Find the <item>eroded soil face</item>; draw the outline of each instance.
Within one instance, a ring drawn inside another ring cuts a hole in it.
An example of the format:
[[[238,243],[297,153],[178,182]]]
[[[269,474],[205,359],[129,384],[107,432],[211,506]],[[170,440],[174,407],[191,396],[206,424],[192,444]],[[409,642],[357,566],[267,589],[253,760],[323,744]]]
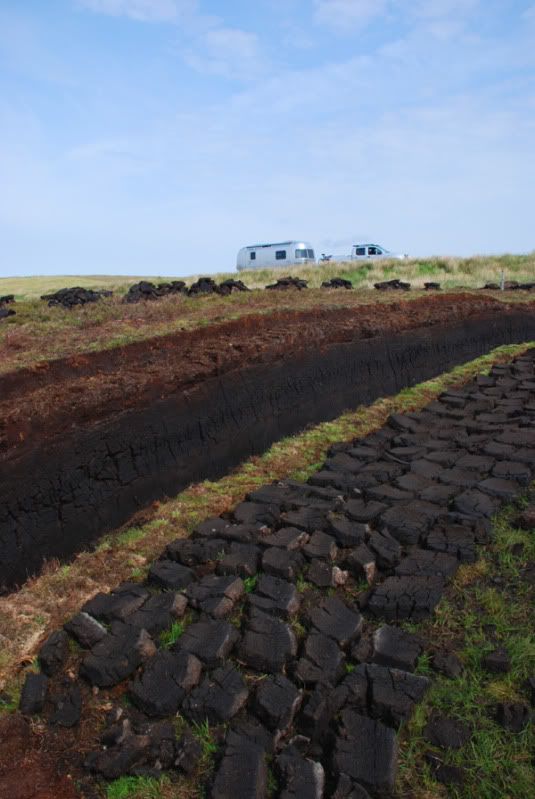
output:
[[[242,367],[294,357],[298,353],[325,347],[335,343],[392,334],[399,331],[457,321],[476,316],[508,314],[509,306],[489,297],[461,294],[426,297],[415,300],[340,309],[317,309],[313,311],[280,313],[269,316],[248,316],[236,321],[147,340],[120,348],[37,364],[34,368],[6,374],[0,378],[0,458],[20,453],[26,447],[83,425],[109,417],[130,409],[147,406],[153,401],[179,392],[183,395],[204,380]]]

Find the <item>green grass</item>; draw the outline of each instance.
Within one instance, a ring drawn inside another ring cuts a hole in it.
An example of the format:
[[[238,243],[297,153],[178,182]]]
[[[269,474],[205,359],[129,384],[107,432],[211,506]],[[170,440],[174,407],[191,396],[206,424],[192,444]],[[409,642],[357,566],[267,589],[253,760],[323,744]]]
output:
[[[162,788],[170,783],[169,777],[163,776],[158,779],[155,778],[124,776],[110,783],[106,789],[106,799],[160,799]]]
[[[193,723],[192,728],[193,733],[201,745],[202,751],[202,756],[204,763],[203,771],[210,766],[216,753],[218,752],[219,747],[214,737],[214,734],[207,719],[201,723]]]
[[[256,575],[245,578],[243,582],[244,582],[245,592],[250,593],[254,590],[257,584],[258,580],[258,575]]]
[[[181,621],[174,621],[170,629],[162,632],[159,637],[161,647],[164,649],[170,649],[178,640],[183,635],[185,628],[185,623]]]
[[[435,677],[430,690],[402,735],[399,797],[444,796],[423,759],[424,753],[433,749],[423,738],[423,730],[432,711],[436,711],[463,721],[472,731],[471,739],[461,750],[448,752],[435,751],[446,764],[462,767],[465,773],[465,785],[461,788],[450,787],[448,795],[457,799],[524,799],[532,794],[535,776],[532,760],[535,738],[533,726],[516,735],[503,729],[493,720],[493,706],[500,701],[527,701],[524,685],[527,678],[535,672],[535,634],[533,628],[533,590],[520,572],[524,564],[535,561],[535,539],[533,535],[515,528],[513,521],[518,508],[507,508],[496,520],[494,542],[484,550],[477,564],[462,567],[448,594],[436,609],[436,620],[419,625],[412,625],[412,630],[424,636],[432,644],[452,642],[464,666],[463,674],[455,681],[442,676]],[[505,674],[491,674],[482,667],[482,658],[497,646],[504,647],[511,658],[511,670]],[[519,541],[525,545],[522,556],[511,555],[511,546]],[[428,674],[428,663],[420,659],[417,673]],[[504,579],[504,587],[496,587],[491,581],[496,578]],[[494,625],[495,639],[490,638],[487,625]],[[416,793],[411,792],[415,786],[420,786]]]

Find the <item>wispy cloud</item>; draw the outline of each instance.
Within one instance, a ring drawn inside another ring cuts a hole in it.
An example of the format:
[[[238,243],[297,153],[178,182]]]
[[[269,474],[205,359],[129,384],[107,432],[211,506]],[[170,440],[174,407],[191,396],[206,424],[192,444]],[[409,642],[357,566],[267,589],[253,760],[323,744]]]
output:
[[[314,16],[316,23],[340,33],[351,32],[367,25],[374,19],[382,15],[387,9],[388,4],[387,0],[314,0]]]
[[[259,39],[256,34],[234,28],[218,27],[203,33],[183,54],[184,59],[189,66],[201,73],[247,80],[258,77],[265,65],[260,48]]]
[[[186,14],[196,11],[197,7],[197,0],[78,0],[80,6],[96,13],[119,17],[124,16],[142,22],[172,22],[176,21]]]

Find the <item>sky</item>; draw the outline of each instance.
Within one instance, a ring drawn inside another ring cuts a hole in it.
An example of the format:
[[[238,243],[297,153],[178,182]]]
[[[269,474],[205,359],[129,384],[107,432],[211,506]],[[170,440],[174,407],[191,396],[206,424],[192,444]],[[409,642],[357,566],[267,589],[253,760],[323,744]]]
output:
[[[535,251],[535,2],[531,0],[97,0],[0,0],[0,275],[61,274],[182,275],[232,270],[241,245],[304,238],[320,252],[345,254],[355,242],[368,241],[417,256]]]

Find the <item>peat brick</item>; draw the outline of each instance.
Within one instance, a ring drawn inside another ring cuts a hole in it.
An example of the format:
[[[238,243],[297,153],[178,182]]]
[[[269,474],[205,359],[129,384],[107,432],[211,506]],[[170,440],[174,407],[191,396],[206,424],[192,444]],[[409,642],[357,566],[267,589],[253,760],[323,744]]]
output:
[[[309,534],[303,531],[293,527],[284,527],[275,532],[259,538],[259,543],[266,547],[274,547],[284,549],[291,552],[299,551],[309,541]]]
[[[373,531],[370,536],[368,542],[368,546],[376,556],[376,560],[379,568],[387,570],[393,568],[400,560],[402,553],[402,549],[400,543],[385,531],[383,532]]]
[[[220,555],[226,553],[230,546],[230,542],[219,538],[200,539],[179,539],[169,544],[166,549],[166,556],[170,559],[190,568],[192,568],[217,560]]]
[[[46,675],[42,674],[29,673],[26,677],[22,690],[19,705],[20,712],[24,715],[34,715],[42,712],[46,700],[48,689],[48,679]]]
[[[80,612],[64,625],[64,628],[83,648],[90,649],[107,635],[107,629],[91,616],[84,612]]]
[[[346,775],[374,793],[390,793],[394,790],[397,768],[397,744],[394,730],[377,721],[358,714],[351,710],[343,710],[341,716],[340,735],[336,740],[333,758],[334,771],[338,775]]]
[[[424,738],[432,744],[444,749],[459,749],[467,743],[471,736],[470,730],[466,725],[459,721],[451,718],[434,715],[427,724],[423,732]]]
[[[65,692],[54,697],[54,710],[50,718],[50,724],[68,728],[75,727],[80,721],[82,709],[82,697],[80,687],[76,684],[71,684]]]
[[[463,669],[462,661],[453,653],[442,653],[438,652],[433,655],[431,662],[431,665],[434,670],[452,679],[459,677],[462,673]]]
[[[500,505],[499,500],[484,493],[476,489],[472,489],[464,492],[456,496],[453,503],[453,508],[460,513],[467,516],[491,518],[498,510]]]
[[[165,589],[180,590],[185,588],[196,578],[192,570],[180,564],[168,559],[157,560],[151,567],[148,576],[148,582]]]
[[[146,763],[150,753],[150,738],[146,735],[131,735],[118,747],[102,751],[90,753],[84,764],[89,771],[108,780],[115,780],[125,775],[130,774],[133,769]]]
[[[373,583],[376,573],[376,555],[365,545],[363,544],[346,554],[342,562],[344,567],[348,569],[352,575],[358,579],[365,578],[369,584]]]
[[[388,504],[401,503],[405,503],[414,498],[414,494],[412,492],[404,491],[386,483],[384,484],[372,487],[366,490],[366,495],[369,499]]]
[[[304,507],[281,514],[281,520],[285,526],[294,527],[308,533],[312,533],[318,530],[322,530],[327,526],[326,519],[326,509],[319,509],[312,507]]]
[[[396,507],[391,508],[381,515],[379,522],[381,530],[386,531],[399,542],[406,545],[417,544],[429,528],[431,522],[428,516],[418,511],[405,506],[400,508]]]
[[[176,653],[164,651],[158,653],[147,662],[143,671],[135,680],[130,688],[130,695],[137,706],[150,717],[162,717],[175,715],[180,707],[187,693],[198,684],[201,676],[202,664],[195,656],[185,652]]]
[[[261,575],[258,581],[254,592],[247,594],[247,601],[252,606],[267,613],[280,614],[288,617],[293,615],[298,611],[300,604],[300,597],[294,585],[284,580],[268,575]]]
[[[265,799],[267,792],[268,773],[264,749],[250,740],[231,731],[227,737],[227,742],[224,756],[216,776],[210,793],[211,799],[261,799]]]
[[[134,583],[124,583],[108,594],[99,593],[85,604],[82,608],[83,612],[87,613],[97,619],[109,623],[116,621],[124,621],[131,614],[138,610],[150,596],[149,591],[144,586]]]
[[[191,606],[208,614],[217,619],[228,615],[232,610],[236,602],[243,597],[245,590],[244,584],[241,578],[233,576],[226,576],[208,575],[198,582],[190,584],[186,590],[186,595]]]
[[[335,586],[333,568],[331,565],[316,558],[311,564],[307,572],[307,580],[313,584],[320,588],[329,588]]]
[[[175,646],[176,651],[186,651],[200,659],[207,668],[213,668],[223,663],[231,653],[240,636],[238,630],[230,623],[223,621],[201,621],[189,625]]]
[[[275,731],[285,731],[291,726],[294,717],[302,701],[303,693],[288,679],[282,673],[274,676],[269,676],[259,684],[255,694],[254,703],[254,712],[269,729]]]
[[[379,517],[381,513],[385,511],[388,507],[385,503],[373,501],[369,502],[359,499],[350,500],[344,505],[344,510],[351,519],[364,524],[368,523]]]
[[[523,486],[529,485],[532,479],[532,471],[527,465],[513,461],[502,460],[496,463],[492,471],[493,477],[516,481]]]
[[[421,701],[430,683],[426,677],[417,676],[406,671],[374,664],[361,664],[354,672],[365,675],[368,683],[367,698],[369,712],[372,717],[379,718],[386,723],[397,726],[410,718],[415,704]]]
[[[367,608],[372,615],[390,621],[398,621],[408,619],[418,621],[430,616],[441,597],[444,587],[443,579],[436,577],[396,577],[388,577],[382,584],[373,589]]]
[[[279,519],[280,513],[280,506],[275,504],[267,505],[269,504],[250,502],[242,502],[234,508],[233,515],[237,522],[244,525],[252,525],[258,527],[273,527]]]
[[[322,601],[318,607],[312,609],[309,613],[309,617],[312,624],[318,631],[334,639],[340,647],[344,648],[361,635],[363,624],[362,616],[357,611],[349,609],[342,601],[335,597],[328,597]]]
[[[342,673],[345,660],[344,654],[333,639],[314,630],[306,639],[304,650],[304,656],[297,662],[296,675],[298,679],[307,685],[325,681],[336,683]]]
[[[231,663],[215,670],[210,676],[206,677],[200,685],[192,690],[182,705],[184,714],[192,721],[196,723],[202,723],[207,719],[210,724],[217,724],[227,722],[237,714],[246,704],[249,692],[248,688],[241,674]]]
[[[384,666],[388,666],[412,672],[416,666],[416,662],[422,651],[422,645],[417,637],[396,627],[385,625],[376,630],[373,636],[373,652],[372,659],[374,663]]]
[[[330,799],[370,799],[368,792],[360,785],[352,780],[346,775],[342,774],[339,779],[335,790]]]
[[[395,569],[395,574],[399,576],[439,576],[446,579],[454,575],[459,565],[459,563],[456,557],[441,552],[419,549],[413,549],[411,554],[402,559]]]
[[[293,582],[297,577],[302,569],[304,562],[303,556],[299,552],[291,551],[277,547],[272,547],[265,550],[262,556],[262,571],[267,574]]]
[[[260,672],[275,674],[283,670],[297,653],[297,640],[291,628],[281,620],[253,609],[247,624],[238,652],[238,658],[248,666]]]
[[[482,667],[488,671],[495,673],[506,673],[510,671],[511,667],[511,661],[507,652],[503,649],[496,649],[483,657],[482,662]]]
[[[338,546],[343,547],[355,547],[364,542],[365,538],[369,532],[369,527],[368,525],[352,521],[343,515],[336,513],[328,513],[327,518],[330,526],[329,533],[333,535]]]
[[[302,550],[305,556],[310,559],[317,558],[322,558],[331,561],[335,560],[337,555],[338,549],[336,543],[335,538],[320,531],[316,531],[311,536],[308,542],[304,545]]]
[[[232,543],[228,552],[219,560],[216,570],[219,575],[238,575],[243,578],[246,578],[255,575],[258,570],[260,555],[259,549],[255,546],[236,543]]]
[[[146,630],[137,628],[122,624],[118,624],[113,631],[95,645],[89,654],[85,656],[80,667],[80,675],[86,679],[90,684],[100,687],[113,687],[131,675],[141,664],[156,652],[156,647]]]
[[[171,627],[174,621],[184,615],[187,605],[187,599],[183,594],[171,592],[165,592],[160,594],[156,594],[149,598],[139,610],[128,616],[127,620],[129,625],[145,629],[150,635],[154,636]]]
[[[56,674],[63,666],[68,656],[69,650],[69,639],[67,633],[63,630],[57,630],[51,634],[40,649],[38,658],[41,669],[46,675],[50,677]]]
[[[280,799],[323,799],[325,784],[325,773],[321,763],[313,761],[302,756],[292,747],[287,747],[276,760],[276,768],[281,788]]]
[[[495,477],[491,477],[482,481],[477,484],[478,489],[492,497],[497,497],[503,500],[512,500],[521,490],[519,485],[516,481]]]
[[[498,724],[508,731],[515,733],[519,733],[529,725],[531,715],[529,706],[523,703],[498,703],[494,709],[494,716]]]
[[[427,537],[426,544],[427,548],[432,551],[446,553],[455,557],[460,561],[470,563],[475,562],[477,556],[475,539],[473,534],[468,528],[461,525],[442,525],[433,528]]]

